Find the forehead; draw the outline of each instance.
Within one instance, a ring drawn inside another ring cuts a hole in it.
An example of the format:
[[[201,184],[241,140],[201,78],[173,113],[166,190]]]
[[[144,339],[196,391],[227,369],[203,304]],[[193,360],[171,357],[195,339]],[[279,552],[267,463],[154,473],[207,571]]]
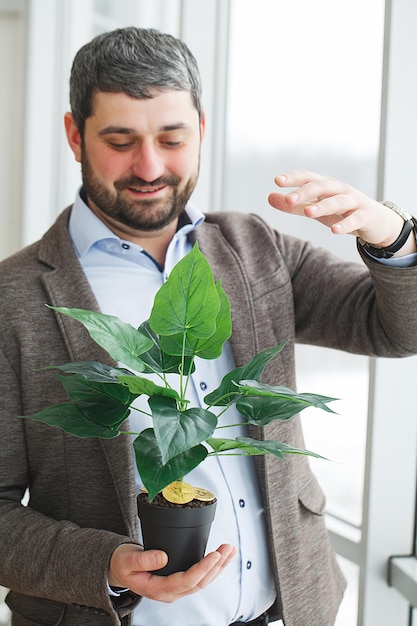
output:
[[[138,132],[149,130],[153,131],[175,125],[192,126],[199,123],[199,117],[190,92],[174,90],[157,91],[152,98],[137,99],[122,93],[97,92],[93,97],[92,115],[85,121],[99,130],[108,127],[131,129]]]

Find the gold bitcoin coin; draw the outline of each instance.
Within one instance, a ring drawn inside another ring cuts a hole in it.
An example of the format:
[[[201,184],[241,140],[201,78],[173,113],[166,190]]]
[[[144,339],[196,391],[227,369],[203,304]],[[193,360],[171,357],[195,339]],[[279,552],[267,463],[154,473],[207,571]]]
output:
[[[211,492],[208,490],[201,488],[195,488],[195,499],[206,502],[209,502],[215,499],[215,495]]]
[[[187,483],[180,481],[175,481],[163,489],[162,494],[166,500],[172,503],[177,504],[185,504],[193,500],[195,496],[195,490],[192,486]]]

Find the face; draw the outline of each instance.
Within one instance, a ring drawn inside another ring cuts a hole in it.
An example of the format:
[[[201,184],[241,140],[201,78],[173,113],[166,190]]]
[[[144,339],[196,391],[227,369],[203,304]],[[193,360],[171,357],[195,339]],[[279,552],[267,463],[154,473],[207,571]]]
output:
[[[158,93],[151,99],[134,99],[123,93],[96,93],[93,103],[93,114],[86,120],[84,137],[81,138],[71,115],[67,114],[65,120],[68,139],[77,160],[81,163],[83,180],[90,208],[115,231],[125,235],[160,231],[168,225],[174,225],[194,189],[198,175],[201,143],[204,131],[204,119],[201,123],[189,92],[170,90]]]

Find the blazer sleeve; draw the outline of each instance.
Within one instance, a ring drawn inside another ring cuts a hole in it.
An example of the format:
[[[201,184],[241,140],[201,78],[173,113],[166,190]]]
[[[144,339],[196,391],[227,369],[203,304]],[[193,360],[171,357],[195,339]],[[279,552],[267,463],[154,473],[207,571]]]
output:
[[[26,421],[15,416],[21,414],[20,397],[20,385],[17,375],[0,348],[0,572],[0,584],[12,590],[14,594],[22,594],[44,598],[61,603],[93,607],[111,614],[116,625],[119,619],[137,604],[138,598],[132,594],[125,595],[121,600],[112,601],[107,594],[107,575],[110,558],[116,547],[124,543],[132,543],[132,539],[113,532],[91,528],[82,528],[68,521],[50,518],[22,504],[26,488],[31,483],[25,433]]]
[[[392,357],[406,357],[417,353],[417,317],[415,313],[417,302],[417,266],[403,268],[384,265],[360,253],[364,263],[347,263],[324,249],[314,247],[308,242],[298,240],[291,237],[276,235],[290,275],[294,299],[296,342],[313,344],[371,356]]]

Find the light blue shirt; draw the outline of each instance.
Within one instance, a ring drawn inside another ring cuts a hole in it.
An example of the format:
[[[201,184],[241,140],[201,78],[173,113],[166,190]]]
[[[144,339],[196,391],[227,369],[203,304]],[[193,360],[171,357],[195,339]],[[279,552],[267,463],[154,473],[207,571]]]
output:
[[[144,598],[134,613],[134,626],[222,626],[238,620],[247,621],[255,618],[271,606],[275,599],[275,590],[267,547],[264,513],[253,457],[211,457],[190,473],[185,480],[196,486],[203,487],[215,493],[218,501],[216,515],[209,538],[208,551],[214,550],[224,542],[237,546],[238,554],[219,577],[203,590],[168,605]],[[120,239],[99,220],[78,195],[70,217],[69,228],[76,252],[102,312],[117,316],[136,327],[149,316],[155,294],[176,264],[191,248],[187,235],[204,220],[204,215],[189,203],[185,209],[190,222],[180,227],[169,244],[165,265],[162,270],[139,245]],[[187,398],[195,405],[204,406],[203,397],[217,387],[225,373],[233,369],[234,363],[229,344],[225,345],[222,356],[214,361],[197,360]],[[131,430],[139,432],[150,425],[150,419],[135,410],[129,418]],[[234,424],[242,420],[233,408],[221,417],[220,425]],[[245,432],[243,427],[220,430],[222,436],[236,436]],[[137,399],[137,406],[149,410],[145,399]],[[138,491],[142,484],[138,473],[136,477]]]

